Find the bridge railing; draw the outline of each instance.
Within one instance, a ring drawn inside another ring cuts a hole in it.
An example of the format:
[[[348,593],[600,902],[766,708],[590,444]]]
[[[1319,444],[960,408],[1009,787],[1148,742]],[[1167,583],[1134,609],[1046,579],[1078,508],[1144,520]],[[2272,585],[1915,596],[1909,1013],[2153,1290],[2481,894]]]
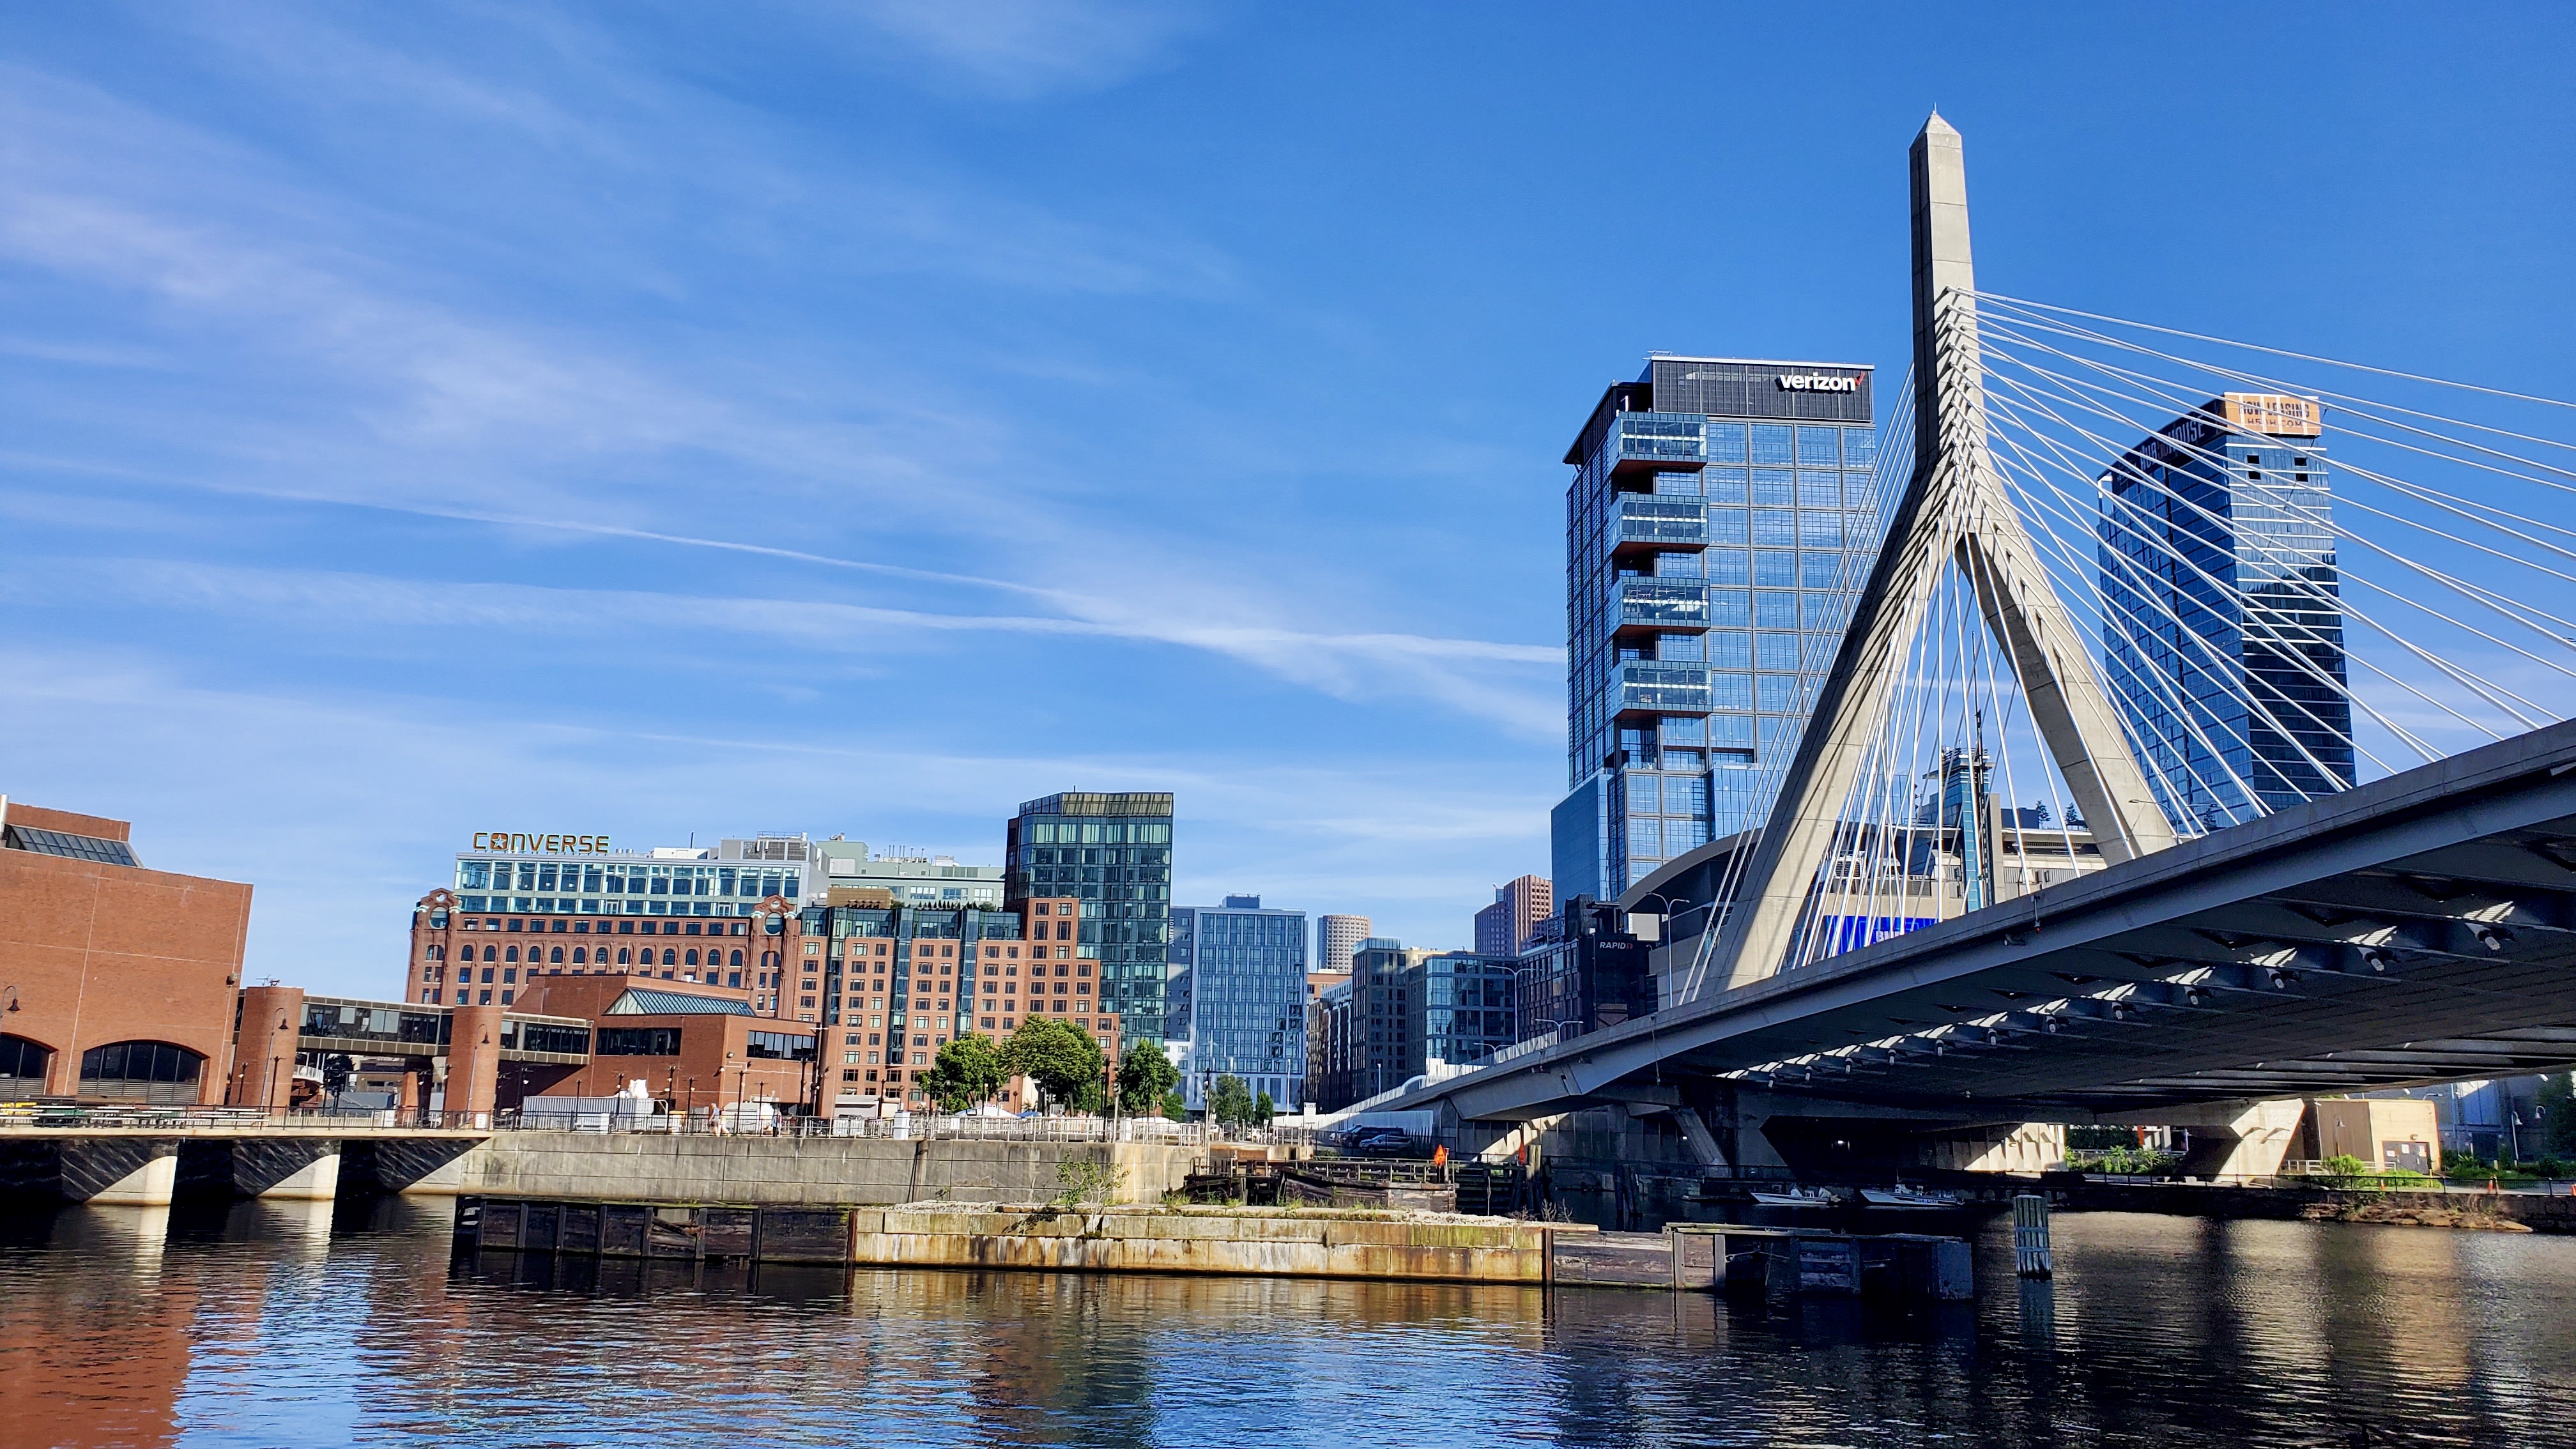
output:
[[[180,1131],[233,1129],[304,1130],[322,1133],[367,1128],[405,1128],[421,1130],[490,1130],[492,1114],[382,1111],[329,1112],[220,1106],[25,1101],[0,1103],[0,1131],[73,1128],[88,1130]]]

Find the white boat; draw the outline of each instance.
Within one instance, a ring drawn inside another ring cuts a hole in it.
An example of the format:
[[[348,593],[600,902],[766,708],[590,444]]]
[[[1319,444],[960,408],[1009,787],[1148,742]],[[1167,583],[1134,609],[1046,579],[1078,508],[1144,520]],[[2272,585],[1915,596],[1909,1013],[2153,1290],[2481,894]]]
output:
[[[1890,1189],[1865,1188],[1860,1190],[1861,1203],[1871,1207],[1921,1210],[1954,1209],[1964,1206],[1962,1199],[1949,1194],[1909,1188],[1900,1182]]]
[[[1783,1188],[1757,1188],[1749,1190],[1751,1199],[1756,1205],[1787,1208],[1816,1208],[1837,1206],[1837,1199],[1823,1189],[1813,1188],[1787,1187]]]

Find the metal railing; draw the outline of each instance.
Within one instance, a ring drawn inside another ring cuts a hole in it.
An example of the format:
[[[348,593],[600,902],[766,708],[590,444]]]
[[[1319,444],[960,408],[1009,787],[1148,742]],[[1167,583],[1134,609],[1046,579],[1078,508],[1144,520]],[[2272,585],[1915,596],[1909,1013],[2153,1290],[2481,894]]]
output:
[[[242,1129],[295,1130],[322,1133],[371,1128],[430,1130],[491,1130],[493,1114],[382,1110],[313,1111],[277,1108],[23,1101],[0,1103],[0,1131],[16,1129],[60,1129],[158,1131]]]
[[[926,1114],[883,1117],[817,1117],[759,1114],[731,1110],[638,1114],[591,1111],[532,1112],[523,1110],[501,1114],[496,1126],[502,1131],[789,1138],[861,1138],[931,1141],[1158,1143],[1201,1147],[1211,1140],[1205,1125],[1152,1118],[939,1116]]]

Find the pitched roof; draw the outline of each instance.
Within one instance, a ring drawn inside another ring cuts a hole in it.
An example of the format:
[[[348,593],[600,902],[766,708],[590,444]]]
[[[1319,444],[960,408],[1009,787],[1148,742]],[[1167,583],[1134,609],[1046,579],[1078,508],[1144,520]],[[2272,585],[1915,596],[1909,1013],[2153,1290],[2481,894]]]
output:
[[[734,1015],[749,1016],[754,1014],[747,1002],[733,998],[713,997],[681,992],[648,988],[629,988],[606,1009],[604,1015]]]

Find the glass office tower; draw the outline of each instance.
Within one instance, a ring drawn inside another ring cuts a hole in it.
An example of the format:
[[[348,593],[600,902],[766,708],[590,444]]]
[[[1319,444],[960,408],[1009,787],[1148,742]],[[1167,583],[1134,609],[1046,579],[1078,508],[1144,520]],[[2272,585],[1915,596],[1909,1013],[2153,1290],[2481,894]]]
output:
[[[1766,768],[1794,751],[1810,699],[1832,660],[1881,541],[1870,369],[1864,366],[1656,356],[1636,382],[1611,385],[1563,461],[1577,469],[1567,500],[1570,795],[1555,809],[1551,830],[1554,900],[1612,899],[1666,861],[1712,839],[1763,823],[1779,772]]]
[[[1173,907],[1169,956],[1176,1001],[1170,1017],[1191,1044],[1183,1088],[1190,1109],[1205,1110],[1207,1093],[1220,1075],[1235,1075],[1256,1095],[1267,1092],[1281,1111],[1292,1111],[1304,1100],[1306,1069],[1307,927],[1303,911],[1263,908],[1259,896],[1228,895],[1220,907]]]
[[[1166,946],[1171,897],[1173,796],[1166,792],[1067,792],[1024,803],[1007,827],[1005,868],[1008,899],[1014,905],[1027,898],[1072,897],[1081,901],[1078,954],[1099,962],[1104,1007],[1120,1015],[1128,1040],[1161,1041],[1166,1023]]]
[[[2179,830],[2210,830],[2352,786],[2354,752],[2327,461],[2320,445],[2322,408],[2316,400],[2276,394],[2228,393],[2145,439],[2105,475],[2100,520],[2107,673],[2159,803]]]

